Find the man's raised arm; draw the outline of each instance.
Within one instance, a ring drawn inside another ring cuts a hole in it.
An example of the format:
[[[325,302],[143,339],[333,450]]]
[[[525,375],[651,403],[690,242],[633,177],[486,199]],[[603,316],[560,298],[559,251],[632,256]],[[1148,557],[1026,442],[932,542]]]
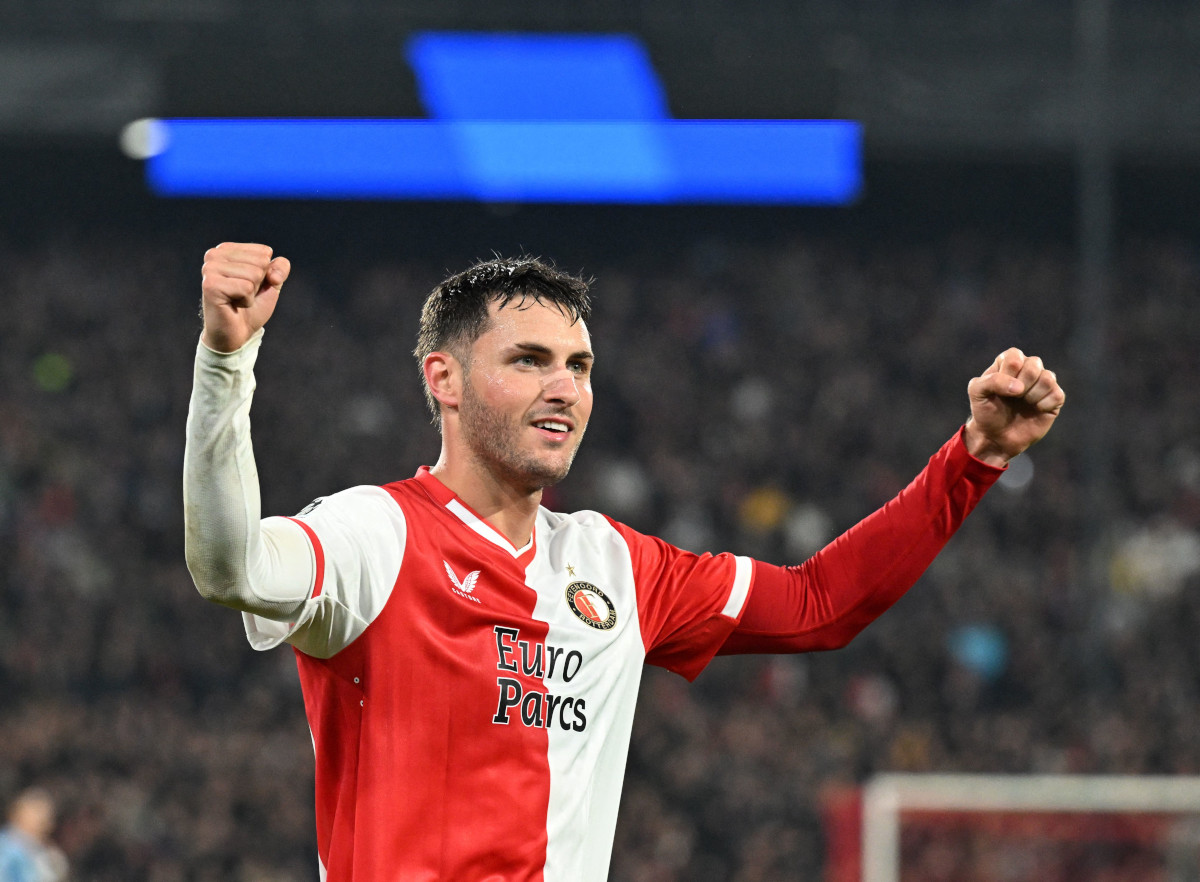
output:
[[[290,262],[262,244],[224,243],[206,252],[202,283],[204,327],[196,355],[193,390],[189,410],[184,466],[185,544],[187,564],[200,594],[209,600],[272,619],[286,620],[303,605],[314,578],[312,551],[300,526],[278,517],[260,523],[260,493],[250,434],[249,410],[255,385],[253,370],[264,326],[276,307],[281,287],[290,272]]]
[[[720,651],[726,654],[754,652],[793,652],[840,648],[897,601],[919,578],[1010,461],[1047,434],[1062,408],[1066,397],[1053,371],[1045,369],[1041,359],[1014,348],[1001,353],[982,374],[968,383],[971,418],[903,492],[799,566],[781,567],[756,562],[752,591],[739,625]]]

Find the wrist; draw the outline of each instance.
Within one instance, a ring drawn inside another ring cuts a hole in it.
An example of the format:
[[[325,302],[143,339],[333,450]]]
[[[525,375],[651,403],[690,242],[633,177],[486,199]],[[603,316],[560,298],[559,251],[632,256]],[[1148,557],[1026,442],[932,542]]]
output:
[[[208,349],[219,354],[231,354],[236,352],[248,342],[249,337],[240,339],[232,334],[215,330],[211,327],[206,325],[201,332],[200,342]]]
[[[1001,447],[986,435],[975,422],[974,418],[970,418],[965,425],[963,432],[963,441],[968,452],[977,459],[989,465],[1002,468],[1007,466],[1012,457],[1007,454]]]
[[[239,341],[232,339],[228,334],[212,333],[210,329],[206,327],[202,332],[199,341],[202,348],[217,356],[226,357],[257,349],[257,342],[263,335],[263,329],[259,329],[246,338]]]

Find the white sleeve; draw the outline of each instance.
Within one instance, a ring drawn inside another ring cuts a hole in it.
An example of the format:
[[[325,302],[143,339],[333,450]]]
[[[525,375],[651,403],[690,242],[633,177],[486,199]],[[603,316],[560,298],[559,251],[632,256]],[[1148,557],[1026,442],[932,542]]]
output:
[[[247,613],[243,615],[248,640],[255,649],[265,650],[286,642],[309,655],[327,659],[353,642],[382,611],[398,579],[406,545],[406,521],[402,509],[387,491],[377,486],[359,486],[317,500],[294,519],[280,519],[303,530],[314,560],[315,575],[309,595],[300,609],[285,622]]]
[[[301,527],[282,518],[260,523],[259,484],[250,435],[249,411],[255,384],[253,368],[262,338],[261,329],[245,346],[233,353],[218,353],[199,343],[197,350],[193,388],[189,409],[184,464],[185,552],[188,568],[199,591],[208,600],[275,619],[287,619],[298,611],[311,590],[315,571],[312,552]]]

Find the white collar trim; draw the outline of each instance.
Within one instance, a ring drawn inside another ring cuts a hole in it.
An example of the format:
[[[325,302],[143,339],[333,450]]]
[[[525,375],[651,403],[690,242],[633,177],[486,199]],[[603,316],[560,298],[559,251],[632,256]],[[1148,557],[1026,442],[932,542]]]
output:
[[[457,499],[452,499],[446,504],[446,508],[462,521],[466,526],[491,543],[503,549],[516,559],[533,547],[534,538],[532,534],[529,542],[521,549],[516,549],[512,543],[485,521],[473,513]]]

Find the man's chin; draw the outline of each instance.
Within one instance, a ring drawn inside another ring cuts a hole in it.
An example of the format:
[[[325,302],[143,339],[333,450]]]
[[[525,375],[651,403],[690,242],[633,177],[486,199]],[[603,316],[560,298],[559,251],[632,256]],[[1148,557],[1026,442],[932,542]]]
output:
[[[556,485],[566,478],[570,468],[569,465],[564,468],[552,471],[546,470],[529,475],[529,483],[534,489],[539,490]]]
[[[573,462],[573,456],[565,462],[552,463],[539,463],[528,468],[525,473],[526,482],[535,490],[540,490],[557,484],[567,477]]]

